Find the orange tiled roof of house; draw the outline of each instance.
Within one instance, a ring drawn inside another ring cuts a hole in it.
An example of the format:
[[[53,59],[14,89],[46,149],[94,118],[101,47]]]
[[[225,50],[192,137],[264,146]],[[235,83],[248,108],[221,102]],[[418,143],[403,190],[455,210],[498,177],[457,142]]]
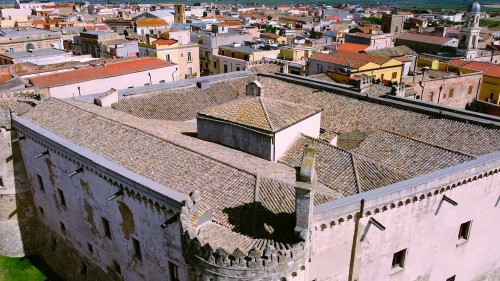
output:
[[[338,46],[337,50],[341,51],[345,51],[358,52],[366,50],[366,49],[370,47],[367,45],[355,43],[346,42],[348,43],[344,43]]]
[[[241,26],[242,24],[241,22],[237,21],[225,21],[227,22],[223,22],[216,24],[219,26]]]
[[[261,34],[263,35],[262,36],[265,38],[267,38],[276,39],[280,37],[281,36],[274,33],[266,32],[265,32]]]
[[[370,55],[361,53],[357,53],[349,51],[339,51],[334,54],[329,54],[319,53],[311,57],[310,59],[315,60],[326,62],[334,63],[335,64],[357,68],[361,67],[366,64],[372,62],[381,65],[391,60],[391,58],[380,56]]]
[[[165,20],[161,19],[153,18],[144,18],[136,21],[137,26],[167,26],[168,24]]]
[[[484,72],[484,75],[493,77],[498,78],[500,78],[500,65],[494,66],[496,67],[491,68]]]
[[[161,45],[159,46],[166,45],[172,45],[178,42],[177,40],[167,39],[160,39],[155,41],[151,44],[154,45]]]
[[[88,67],[71,71],[30,78],[31,83],[35,86],[42,88],[44,88],[70,84],[92,80],[101,78],[117,76],[136,72],[143,71],[146,69],[154,69],[172,65],[171,63],[155,58],[142,58],[140,59],[130,60],[119,62],[109,64],[105,66],[95,66],[90,68]]]

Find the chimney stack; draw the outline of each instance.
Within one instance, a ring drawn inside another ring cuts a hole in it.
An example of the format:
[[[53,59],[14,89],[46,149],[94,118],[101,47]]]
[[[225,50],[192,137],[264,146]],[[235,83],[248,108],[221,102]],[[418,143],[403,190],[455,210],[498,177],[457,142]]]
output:
[[[246,85],[246,96],[249,97],[263,97],[264,95],[264,90],[262,84],[258,81],[256,80]]]
[[[296,220],[295,233],[305,240],[307,240],[311,229],[313,219],[314,197],[314,190],[317,180],[315,165],[315,160],[316,156],[315,149],[309,146],[305,148],[301,166],[297,168],[297,178],[295,186],[295,206]]]

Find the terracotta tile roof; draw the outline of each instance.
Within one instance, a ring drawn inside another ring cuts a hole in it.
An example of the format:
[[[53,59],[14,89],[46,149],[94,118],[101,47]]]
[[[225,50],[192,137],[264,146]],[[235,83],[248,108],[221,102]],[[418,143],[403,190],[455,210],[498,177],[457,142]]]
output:
[[[493,77],[500,78],[500,67],[496,64],[486,62],[466,61],[465,61],[457,59],[449,62],[450,65],[457,66],[478,71],[483,71],[484,75]]]
[[[137,26],[145,27],[146,26],[167,26],[168,24],[165,20],[156,18],[143,18],[136,21]]]
[[[395,59],[402,62],[409,62],[412,60],[406,57],[402,56],[403,57],[397,57],[393,58]]]
[[[102,78],[122,75],[137,72],[143,71],[146,69],[153,69],[170,66],[172,64],[156,58],[142,58],[140,59],[131,60],[120,62],[110,63],[105,66],[97,66],[89,68],[76,69],[76,70],[42,76],[34,77],[29,79],[33,85],[42,88],[52,87],[70,84]]]
[[[381,65],[391,60],[391,58],[380,56],[371,55],[346,51],[338,51],[337,53],[331,54],[318,53],[310,58],[311,60],[315,60],[332,63],[344,66],[349,66],[355,68],[359,68],[365,65],[370,62],[372,62]]]
[[[20,115],[27,112],[33,108],[33,103],[31,103],[26,101],[18,100],[7,98],[0,98],[0,111],[3,110],[9,110],[13,113],[17,115]]]
[[[120,122],[106,118],[75,106],[77,103],[70,103],[54,99],[49,99],[22,116],[32,122],[71,142],[89,150],[135,173],[150,179],[164,186],[187,195],[194,190],[200,190],[204,201],[213,211],[213,220],[218,223],[227,227],[234,228],[233,218],[237,217],[241,214],[236,207],[252,203],[257,182],[256,175],[246,172],[191,149],[186,148],[167,139],[148,133],[149,129],[138,129]],[[266,170],[273,170],[272,166],[280,168],[281,164],[246,155],[247,162],[253,162],[256,167],[263,167],[257,163],[271,165]],[[234,152],[238,154],[244,154],[222,146],[208,143],[217,150],[223,150],[230,155]],[[294,177],[292,169],[287,169],[289,176]],[[232,157],[240,157],[233,154]],[[120,118],[124,117],[122,112]]]
[[[237,21],[227,21],[219,23],[216,25],[221,26],[241,26],[242,24],[241,22]]]
[[[345,51],[358,52],[363,51],[370,47],[369,45],[360,44],[347,42],[348,43],[344,43],[338,46],[337,50],[341,51]]]
[[[351,150],[356,153],[361,154],[379,163],[392,167],[402,173],[412,177],[417,176],[472,160],[475,158],[456,152],[392,133],[384,131],[376,131],[368,135],[357,147]]]
[[[147,93],[147,92],[140,96],[131,96],[130,98],[122,99],[119,102],[112,105],[113,108],[139,117],[151,119],[178,121],[185,121],[195,119],[198,112],[207,108],[229,102],[236,99],[245,97],[246,93],[246,85],[256,79],[254,75],[247,77],[229,79],[221,81],[211,82],[209,88],[203,90],[193,85],[189,87],[172,89],[161,90]]]
[[[395,47],[385,48],[373,50],[366,50],[365,53],[372,55],[384,56],[389,57],[397,57],[409,55],[417,55],[417,53],[408,47],[406,46],[397,46]]]
[[[443,45],[447,43],[452,40],[453,40],[453,38],[449,38],[436,36],[413,33],[407,32],[406,33],[402,33],[397,39],[402,40],[412,41],[425,43],[430,44],[439,45]]]
[[[484,75],[493,77],[498,78],[500,78],[500,65],[499,67],[498,65],[494,67],[489,69],[488,70],[484,72]]]
[[[436,119],[429,115],[365,101],[311,88],[299,83],[303,82],[292,83],[268,77],[259,77],[258,81],[265,87],[273,90],[266,93],[269,98],[278,99],[300,104],[322,108],[321,128],[335,132],[341,135],[350,132],[372,132],[378,129],[383,129],[413,138],[417,140],[458,151],[477,156],[500,150],[500,144],[499,140],[500,129],[488,128],[459,121],[442,118]]]
[[[11,79],[13,77],[9,74],[1,74],[0,77],[0,83],[2,83]]]
[[[281,36],[274,33],[269,32],[265,32],[261,34],[263,35],[262,36],[265,38],[267,38],[276,39],[280,37]]]
[[[172,45],[178,42],[177,40],[167,39],[160,39],[155,41],[151,44],[156,45]]]
[[[261,97],[255,98],[247,98],[234,101],[224,104],[205,109],[199,112],[197,116],[208,117],[228,121],[233,123],[268,132],[278,132],[304,119],[320,112],[321,108],[300,105],[288,102]]]
[[[305,146],[311,146],[315,148],[316,152],[316,169],[318,177],[318,181],[336,193],[346,196],[373,189],[401,181],[409,178],[394,169],[361,156],[309,137],[303,136],[292,145],[280,161],[292,167],[299,166],[302,159],[302,152]]]

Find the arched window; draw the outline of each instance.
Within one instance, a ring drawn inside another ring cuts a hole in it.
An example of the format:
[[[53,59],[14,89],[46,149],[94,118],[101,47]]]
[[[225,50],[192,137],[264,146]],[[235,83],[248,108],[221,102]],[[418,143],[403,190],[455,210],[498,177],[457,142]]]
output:
[[[26,46],[26,49],[27,51],[35,49],[34,45],[32,43],[28,43]]]

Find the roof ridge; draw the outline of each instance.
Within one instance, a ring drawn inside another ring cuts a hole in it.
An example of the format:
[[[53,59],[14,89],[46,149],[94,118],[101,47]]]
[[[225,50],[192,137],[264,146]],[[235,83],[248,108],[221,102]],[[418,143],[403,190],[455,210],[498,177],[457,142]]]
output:
[[[312,137],[305,135],[301,133],[301,137],[302,136],[309,139],[316,141],[320,143],[336,149],[341,151],[345,153],[352,154],[352,152],[341,148],[333,145],[329,143]]]
[[[361,185],[359,177],[359,172],[358,174],[357,168],[354,157],[352,153],[350,153],[350,157],[353,169],[354,177],[355,177],[355,181],[357,192],[358,194],[362,192],[361,187]]]
[[[275,128],[270,119],[269,114],[267,111],[267,109],[263,102],[263,100],[267,100],[267,98],[265,98],[259,97],[258,99],[264,113],[264,114],[269,126],[273,132]]]
[[[53,100],[58,102],[63,103],[77,109],[91,114],[103,119],[111,122],[120,124],[121,125],[140,132],[142,133],[161,140],[165,142],[195,154],[211,160],[215,161],[224,165],[235,169],[257,178],[258,174],[256,174],[239,167],[236,167],[224,161],[220,160],[214,158],[191,149],[183,145],[178,144],[174,142],[150,133],[141,129],[132,126],[128,124],[121,123],[117,121],[104,116],[100,114],[89,111],[67,102],[63,100],[52,97],[45,101]]]
[[[467,153],[456,150],[446,147],[445,147],[435,144],[428,142],[412,137],[402,134],[384,129],[377,129],[377,131],[381,131],[384,132],[398,136],[411,140],[430,146],[448,151],[456,154],[460,154],[474,159],[478,157]]]
[[[357,159],[355,160],[360,160],[371,163],[389,170],[393,172],[402,177],[407,178],[407,176],[403,171],[396,167],[391,166],[387,164],[377,162],[373,159],[364,155],[355,152],[351,152],[351,154]]]

